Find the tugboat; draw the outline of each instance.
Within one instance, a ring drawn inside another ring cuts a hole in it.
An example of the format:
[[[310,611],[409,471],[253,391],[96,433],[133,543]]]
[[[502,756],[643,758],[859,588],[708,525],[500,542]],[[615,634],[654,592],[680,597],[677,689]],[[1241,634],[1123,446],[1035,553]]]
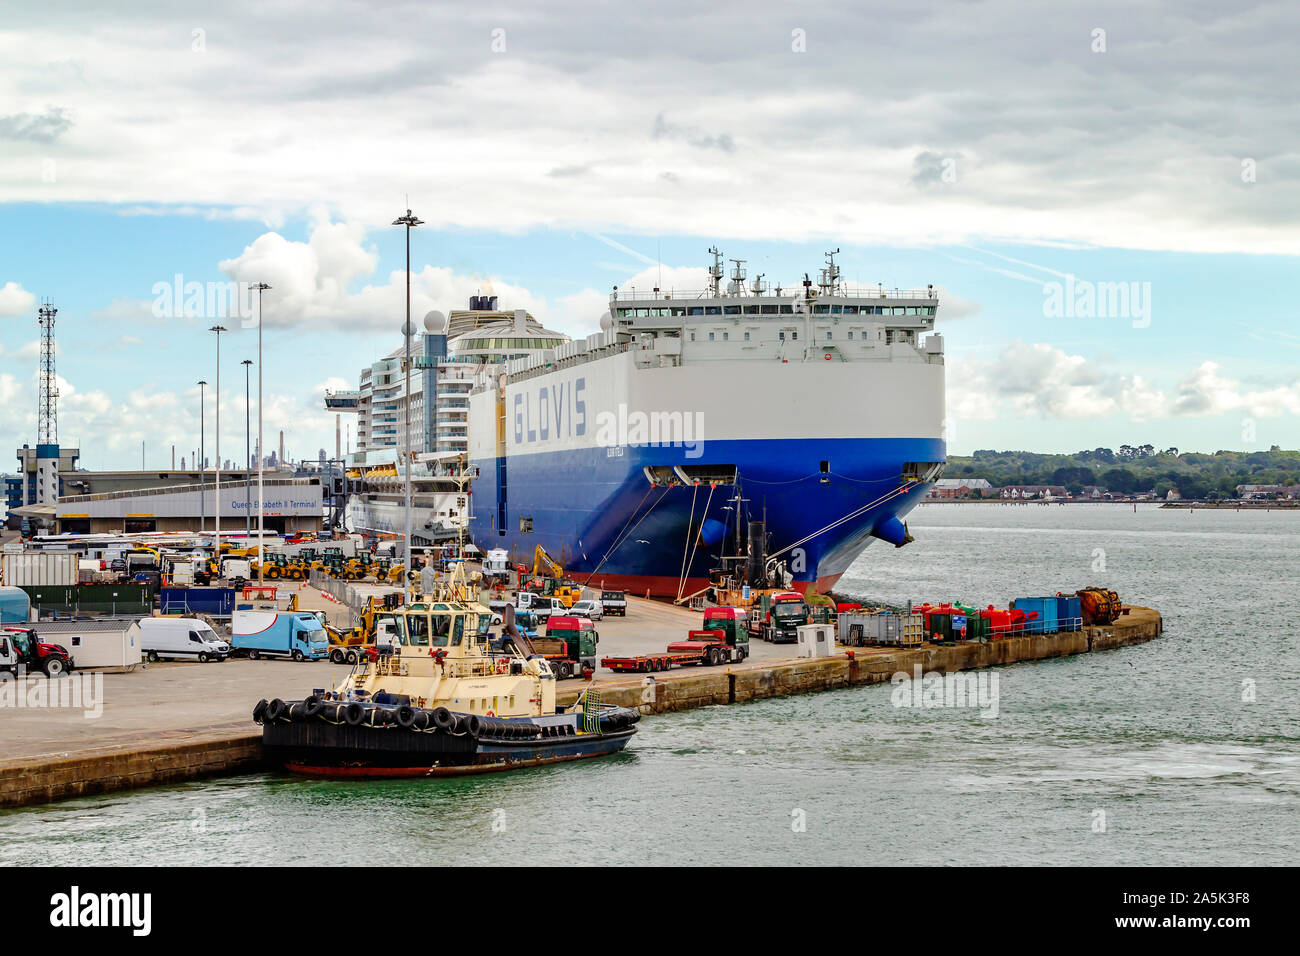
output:
[[[300,701],[260,700],[253,711],[253,720],[262,725],[265,752],[272,761],[292,772],[323,777],[430,777],[508,770],[621,752],[636,731],[639,711],[600,703],[597,693],[588,688],[571,708],[556,707],[556,677],[543,656],[526,654],[527,642],[508,635],[497,641],[489,631],[492,615],[458,570],[453,579],[394,612],[399,640],[391,653],[371,653],[334,690],[317,692]]]

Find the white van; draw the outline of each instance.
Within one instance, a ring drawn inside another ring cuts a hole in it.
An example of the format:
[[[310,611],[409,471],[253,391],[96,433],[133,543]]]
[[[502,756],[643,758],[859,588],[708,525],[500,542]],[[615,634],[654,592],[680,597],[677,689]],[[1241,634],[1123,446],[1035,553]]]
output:
[[[517,597],[516,612],[531,612],[540,620],[546,620],[553,614],[562,615],[568,613],[568,609],[559,599],[552,596],[539,595],[528,591],[519,591]]]
[[[157,661],[162,658],[175,659],[196,659],[201,662],[224,661],[230,654],[230,645],[219,637],[206,622],[193,618],[171,617],[142,618],[138,623],[140,627],[141,649],[149,661]]]

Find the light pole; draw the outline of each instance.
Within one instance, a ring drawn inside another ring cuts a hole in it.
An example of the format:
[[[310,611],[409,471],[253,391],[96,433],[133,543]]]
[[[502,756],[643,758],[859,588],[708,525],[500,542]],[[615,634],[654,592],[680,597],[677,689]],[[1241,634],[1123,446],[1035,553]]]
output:
[[[198,384],[200,388],[201,400],[201,437],[199,459],[200,493],[201,532],[206,533],[205,488],[205,462],[204,458],[206,449],[205,438],[205,393],[206,381],[200,380]]]
[[[250,409],[250,372],[253,361],[246,359],[241,364],[245,367],[246,377],[246,450],[245,461],[246,483],[246,538],[251,535],[251,452]],[[247,539],[244,545],[247,546]]]
[[[263,566],[264,562],[263,547],[264,523],[263,503],[264,499],[263,468],[263,390],[262,333],[262,293],[272,287],[262,281],[252,286],[258,293],[258,356],[257,363],[259,375],[259,419],[258,492],[259,505],[258,512],[258,571],[259,587],[264,584]]]
[[[393,225],[405,225],[406,247],[406,316],[403,328],[405,344],[405,467],[405,556],[403,584],[404,603],[409,603],[409,581],[412,569],[412,511],[410,411],[411,405],[410,376],[411,360],[411,306],[410,285],[411,281],[410,260],[410,230],[423,224],[408,207],[405,215],[393,221]]]
[[[221,569],[220,534],[220,477],[221,467],[220,444],[220,334],[228,330],[224,327],[217,325],[208,330],[216,334],[216,364],[217,368],[215,393],[216,417],[215,441],[216,445],[215,454],[216,462],[215,483],[214,526],[215,530],[214,549],[219,574]]]

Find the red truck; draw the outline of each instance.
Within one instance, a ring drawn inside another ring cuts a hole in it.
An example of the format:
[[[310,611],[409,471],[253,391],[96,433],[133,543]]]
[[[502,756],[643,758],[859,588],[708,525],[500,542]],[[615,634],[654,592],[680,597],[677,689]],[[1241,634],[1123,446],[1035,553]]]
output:
[[[669,643],[664,653],[629,656],[609,656],[602,659],[601,665],[616,672],[654,672],[685,665],[712,666],[734,662],[742,662],[749,656],[749,635],[745,625],[746,614],[743,608],[718,607],[705,609],[702,629],[688,631],[687,640]]]

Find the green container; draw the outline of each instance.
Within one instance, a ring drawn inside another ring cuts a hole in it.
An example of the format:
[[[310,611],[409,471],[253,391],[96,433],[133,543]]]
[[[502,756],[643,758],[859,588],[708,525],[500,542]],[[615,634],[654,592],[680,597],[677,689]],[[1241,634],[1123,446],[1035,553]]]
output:
[[[949,641],[953,639],[952,632],[951,615],[938,613],[929,615],[929,640],[934,641]]]
[[[968,614],[967,619],[967,640],[979,640],[988,639],[991,635],[991,627],[989,619],[980,617],[977,613],[973,615]]]

